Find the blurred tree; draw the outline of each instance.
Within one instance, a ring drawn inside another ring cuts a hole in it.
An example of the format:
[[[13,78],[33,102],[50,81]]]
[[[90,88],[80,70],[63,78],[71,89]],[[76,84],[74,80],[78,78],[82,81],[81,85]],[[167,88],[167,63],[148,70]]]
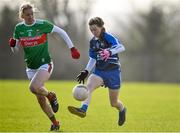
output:
[[[81,53],[81,57],[80,60],[76,61],[72,60],[71,57],[69,50],[67,48],[66,44],[64,44],[64,42],[59,36],[55,34],[52,36],[50,36],[50,46],[49,46],[51,51],[53,51],[52,54],[54,60],[55,66],[54,73],[53,77],[56,78],[62,77],[66,79],[72,79],[81,69],[87,61],[87,56],[82,56],[87,54],[86,48],[88,51],[88,45],[85,45],[88,43],[86,31],[87,26],[86,24],[87,20],[87,16],[91,9],[91,5],[93,0],[76,0],[76,2],[75,2],[68,0],[53,0],[55,1],[47,0],[41,0],[40,6],[40,10],[42,10],[44,18],[45,18],[51,21],[66,31],[72,40],[75,46],[79,49]],[[51,45],[52,44],[58,44],[56,45]]]
[[[126,77],[131,80],[152,81],[168,81],[175,82],[180,81],[180,75],[173,76],[176,72],[180,72],[180,70],[177,66],[180,62],[176,57],[180,57],[180,52],[178,44],[177,46],[177,41],[180,38],[176,36],[180,34],[180,29],[176,29],[176,33],[172,28],[172,17],[174,13],[173,9],[169,8],[169,15],[166,11],[164,6],[160,5],[153,5],[149,12],[145,13],[146,12],[136,12],[136,14],[132,16],[130,20],[130,24],[125,26],[125,40],[126,40],[125,44],[127,44],[126,49],[126,54],[128,58],[126,70],[131,77]],[[175,26],[176,27],[180,26],[178,22]],[[177,16],[177,11],[176,14]]]
[[[67,0],[42,0],[36,1],[30,0],[38,8],[36,13],[37,18],[47,19],[54,23],[58,26],[64,29],[68,34],[74,43],[77,48],[80,49],[81,55],[81,60],[75,61],[71,58],[70,51],[64,43],[63,39],[56,35],[57,34],[50,35],[49,39],[49,43],[50,51],[54,60],[55,68],[52,78],[60,79],[58,78],[66,79],[70,79],[74,78],[77,73],[82,69],[80,68],[85,66],[83,62],[86,62],[87,57],[83,55],[88,53],[83,49],[87,49],[88,45],[84,44],[88,42],[87,40],[86,27],[87,15],[90,11],[91,7],[91,0],[76,0],[73,4],[73,1]],[[4,6],[1,11],[0,26],[1,31],[0,34],[1,41],[0,42],[0,54],[1,64],[0,78],[22,78],[26,77],[24,70],[25,66],[23,59],[23,52],[21,51],[14,56],[10,49],[8,45],[8,40],[12,35],[15,26],[18,22],[18,17],[17,8],[14,10],[9,7],[11,6]]]
[[[14,27],[18,20],[17,15],[15,10],[13,10],[6,6],[4,6],[1,13],[0,24],[0,31],[1,29],[0,36],[0,61],[1,59],[0,66],[1,70],[0,71],[0,77],[1,79],[6,78],[20,78],[25,77],[24,73],[23,56],[21,53],[18,53],[15,57],[11,51],[10,46],[9,48],[8,42],[9,38],[13,36],[12,35]]]

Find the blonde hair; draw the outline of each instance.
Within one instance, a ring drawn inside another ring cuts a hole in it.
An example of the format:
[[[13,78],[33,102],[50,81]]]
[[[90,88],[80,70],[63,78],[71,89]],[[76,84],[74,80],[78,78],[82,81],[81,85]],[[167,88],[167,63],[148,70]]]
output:
[[[28,9],[32,9],[33,11],[34,12],[35,12],[35,8],[34,5],[29,2],[23,2],[20,7],[19,10],[19,18],[21,19],[24,12],[24,10]]]

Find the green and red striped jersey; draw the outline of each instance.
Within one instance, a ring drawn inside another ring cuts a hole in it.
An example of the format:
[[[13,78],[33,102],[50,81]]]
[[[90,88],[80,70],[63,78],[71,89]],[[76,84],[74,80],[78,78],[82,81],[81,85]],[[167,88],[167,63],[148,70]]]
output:
[[[23,48],[24,52],[24,59],[28,68],[35,69],[39,68],[41,65],[52,62],[51,61],[51,57],[48,50],[48,38],[47,34],[50,33],[51,33],[52,30],[54,25],[48,21],[46,20],[41,20],[37,19],[34,24],[30,25],[26,25],[25,22],[18,23],[15,27],[14,35],[13,35],[15,39],[18,39],[19,41],[20,46]]]

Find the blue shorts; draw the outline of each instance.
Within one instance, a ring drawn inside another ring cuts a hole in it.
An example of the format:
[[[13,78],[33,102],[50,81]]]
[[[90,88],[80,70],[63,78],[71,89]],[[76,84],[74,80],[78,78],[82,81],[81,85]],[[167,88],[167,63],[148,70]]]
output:
[[[121,72],[119,68],[117,69],[110,70],[106,71],[102,71],[97,69],[94,70],[93,74],[94,74],[101,77],[103,80],[105,87],[108,87],[110,89],[119,89],[121,85]]]

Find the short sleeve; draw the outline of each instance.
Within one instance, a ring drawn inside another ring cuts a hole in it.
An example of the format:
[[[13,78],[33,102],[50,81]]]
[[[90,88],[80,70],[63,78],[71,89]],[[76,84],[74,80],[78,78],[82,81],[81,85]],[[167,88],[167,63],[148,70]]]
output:
[[[96,59],[96,55],[93,49],[90,48],[89,51],[89,57],[94,58],[92,59]]]
[[[119,39],[116,38],[116,37],[109,33],[106,33],[105,36],[106,41],[107,41],[113,45],[111,46],[119,44],[120,43],[121,43]]]
[[[44,20],[44,31],[47,33],[51,33],[53,28],[54,24],[53,25],[50,21]]]

